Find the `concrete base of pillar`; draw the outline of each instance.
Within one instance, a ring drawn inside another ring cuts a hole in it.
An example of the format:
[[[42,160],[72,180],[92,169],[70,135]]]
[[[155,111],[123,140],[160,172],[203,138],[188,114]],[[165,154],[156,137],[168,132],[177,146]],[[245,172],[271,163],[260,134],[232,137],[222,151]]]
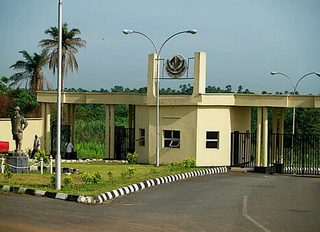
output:
[[[254,167],[254,172],[261,173],[270,174],[270,167]]]

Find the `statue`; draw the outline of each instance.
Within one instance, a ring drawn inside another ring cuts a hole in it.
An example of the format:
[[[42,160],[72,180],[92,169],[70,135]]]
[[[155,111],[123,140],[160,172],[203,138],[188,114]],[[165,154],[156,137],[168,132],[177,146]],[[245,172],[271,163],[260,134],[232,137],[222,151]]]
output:
[[[16,148],[15,152],[19,152],[21,151],[23,136],[23,131],[28,125],[28,123],[23,116],[20,115],[20,107],[18,106],[17,105],[14,109],[14,115],[11,120],[12,126],[12,131],[13,139],[15,140]]]

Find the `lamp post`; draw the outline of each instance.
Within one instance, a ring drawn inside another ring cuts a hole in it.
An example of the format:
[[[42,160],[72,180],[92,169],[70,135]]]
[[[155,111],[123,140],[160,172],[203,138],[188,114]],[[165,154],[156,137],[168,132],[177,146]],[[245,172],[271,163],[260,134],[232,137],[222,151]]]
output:
[[[60,145],[61,135],[61,90],[62,60],[62,0],[59,0],[58,9],[59,10],[58,17],[59,32],[58,43],[59,43],[58,50],[58,72],[57,89],[58,87],[57,96],[57,145],[56,164],[56,169],[55,167],[56,175],[56,181],[55,186],[57,190],[61,190],[61,155],[60,151],[61,143]]]
[[[275,71],[269,73],[272,75],[282,75],[286,77],[291,83],[293,87],[293,95],[296,95],[296,93],[298,85],[302,79],[306,78],[305,77],[310,75],[313,74],[318,75],[316,76],[320,77],[320,73],[318,72],[311,72],[304,75],[298,80],[296,84],[294,82],[289,76],[281,72],[273,72]],[[293,114],[292,131],[292,135],[293,135],[295,134],[295,107],[293,107]],[[291,167],[293,163],[293,136],[292,137],[292,141],[291,154]]]
[[[160,75],[159,68],[160,58],[160,54],[165,44],[172,38],[180,34],[187,33],[191,34],[195,34],[198,32],[194,29],[188,30],[178,32],[170,36],[164,41],[159,50],[153,40],[150,37],[143,33],[138,31],[126,29],[122,31],[125,35],[134,33],[139,34],[147,38],[152,44],[155,50],[157,58],[157,65],[156,92],[156,166],[159,166],[160,162],[160,147],[159,149],[160,141],[160,133],[159,129],[160,125],[160,114],[159,95]]]

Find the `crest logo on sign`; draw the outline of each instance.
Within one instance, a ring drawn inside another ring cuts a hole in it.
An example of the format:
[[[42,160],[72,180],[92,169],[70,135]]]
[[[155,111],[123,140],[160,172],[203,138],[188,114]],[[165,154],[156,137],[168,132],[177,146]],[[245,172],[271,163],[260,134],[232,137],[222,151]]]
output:
[[[168,75],[173,78],[178,78],[184,75],[188,67],[187,61],[186,60],[182,55],[178,54],[174,54],[167,59],[165,63],[165,69]]]

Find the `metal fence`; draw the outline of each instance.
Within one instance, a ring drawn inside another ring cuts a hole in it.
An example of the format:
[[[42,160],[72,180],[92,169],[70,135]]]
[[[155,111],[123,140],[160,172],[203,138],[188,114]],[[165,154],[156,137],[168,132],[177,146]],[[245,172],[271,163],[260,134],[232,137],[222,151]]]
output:
[[[254,167],[255,163],[256,145],[256,134],[254,133],[241,133],[236,131],[232,133],[231,134],[231,163],[230,165],[234,167]]]
[[[295,174],[301,174],[320,175],[320,135],[300,134],[272,134],[269,138],[269,144],[272,144],[269,147],[269,164],[274,165],[280,167],[282,173]]]
[[[127,153],[133,153],[135,150],[135,130],[134,128],[116,127],[115,128],[115,159],[119,160],[123,160],[126,159]]]

